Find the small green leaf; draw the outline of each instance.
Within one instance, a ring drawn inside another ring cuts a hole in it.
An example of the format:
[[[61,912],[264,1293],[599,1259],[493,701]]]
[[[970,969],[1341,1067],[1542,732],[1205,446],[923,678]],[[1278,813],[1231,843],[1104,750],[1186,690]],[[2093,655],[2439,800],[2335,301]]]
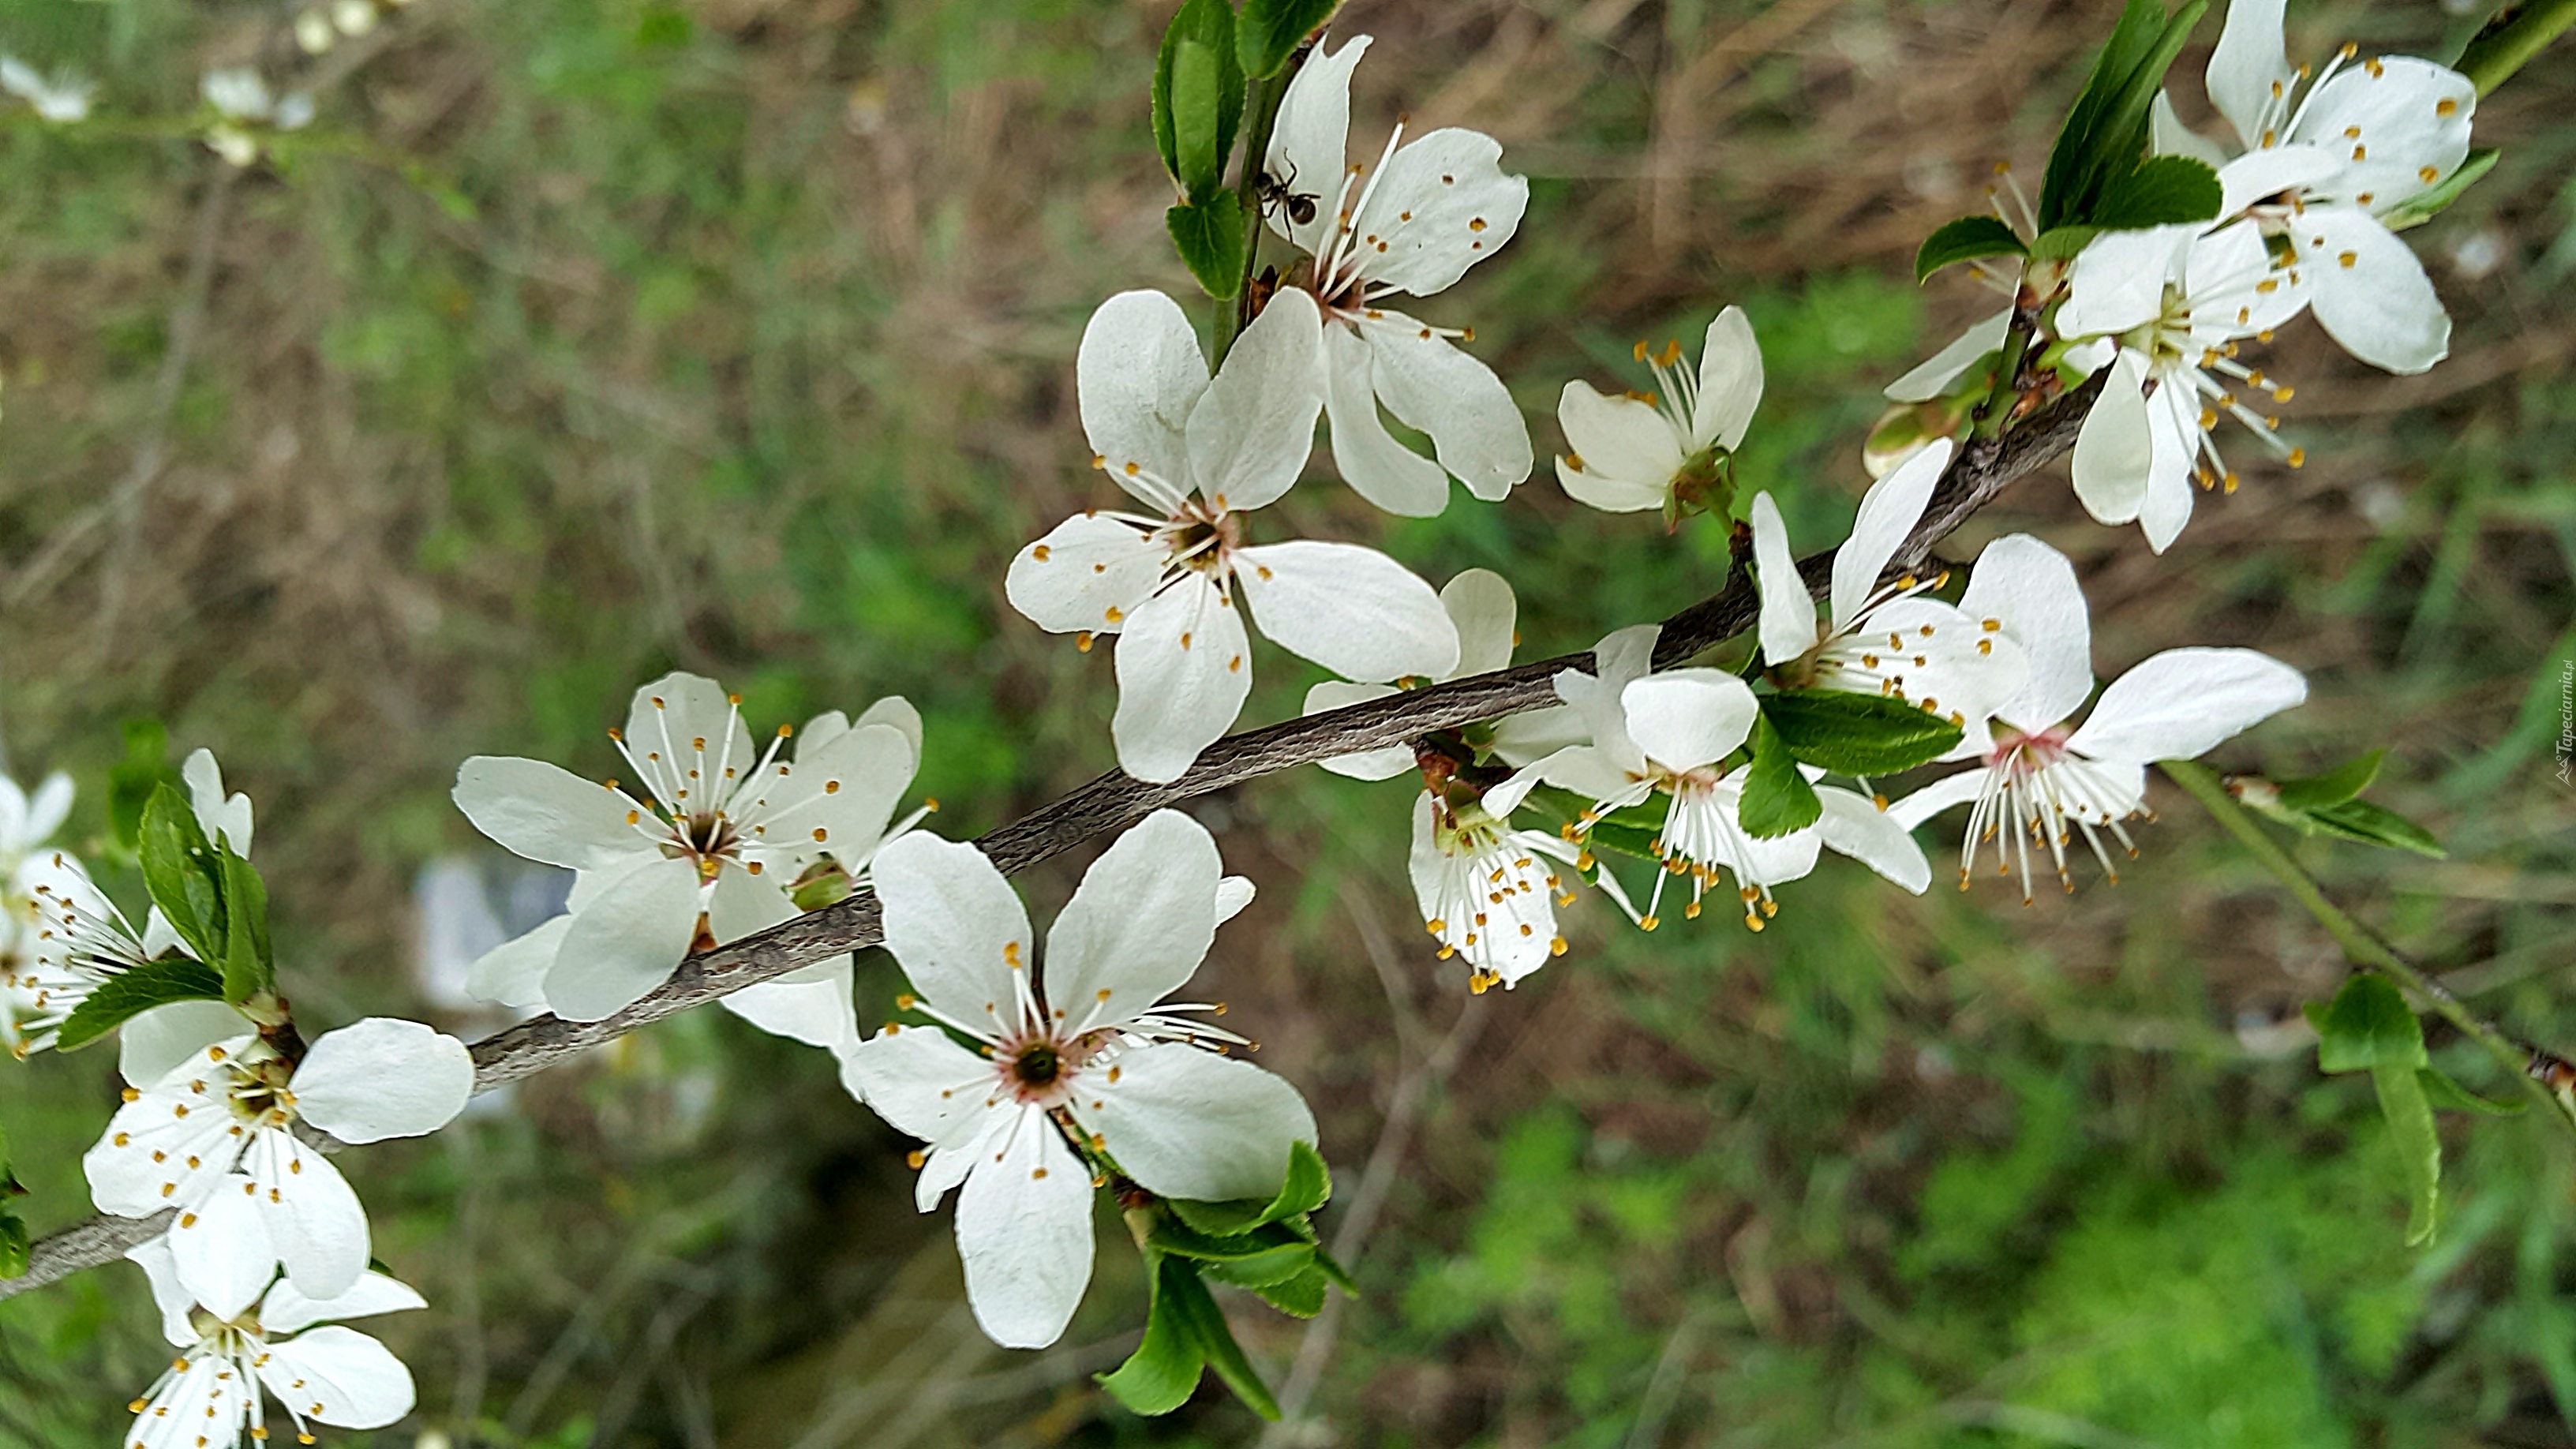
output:
[[[1202,204],[1183,203],[1167,210],[1167,228],[1178,252],[1204,290],[1217,299],[1231,298],[1241,286],[1246,235],[1246,214],[1232,193],[1219,193]]]
[[[1265,1248],[1255,1253],[1207,1263],[1203,1271],[1209,1276],[1246,1288],[1259,1289],[1285,1282],[1302,1274],[1319,1272],[1314,1263],[1315,1247],[1311,1243],[1295,1241]]]
[[[1584,836],[1585,843],[1596,851],[1605,851],[1641,859],[1660,860],[1653,846],[1658,834],[1654,830],[1624,823],[1604,820],[1593,823]]]
[[[2169,155],[2149,157],[2108,180],[2089,220],[2104,229],[2131,230],[2215,219],[2224,197],[2215,169],[2197,158]]]
[[[200,962],[179,957],[171,957],[130,968],[96,985],[58,1030],[56,1049],[71,1050],[101,1038],[141,1012],[181,1000],[224,1000],[226,980],[215,969]]]
[[[2375,778],[2384,756],[2384,750],[2374,750],[2329,770],[2315,775],[2276,782],[2279,804],[2293,811],[2307,811],[2342,803],[2358,796]]]
[[[1186,200],[1199,204],[1211,200],[1223,185],[1223,167],[1234,146],[1245,100],[1244,78],[1236,55],[1235,16],[1229,0],[1186,0],[1168,26],[1159,49],[1152,93],[1153,128],[1160,158]]]
[[[1897,698],[1839,690],[1791,688],[1762,698],[1763,713],[1797,761],[1847,775],[1890,774],[1931,762],[1955,747],[1964,736],[1959,724]]]
[[[2529,1104],[2521,1100],[2494,1102],[2472,1093],[2436,1068],[2428,1067],[2419,1071],[2420,1085],[2434,1107],[2502,1117],[2518,1115],[2527,1110]]]
[[[178,781],[178,774],[167,764],[169,749],[166,729],[157,719],[141,717],[125,719],[121,726],[125,749],[124,758],[109,771],[108,803],[112,830],[116,841],[128,851],[137,849],[143,811],[157,786]]]
[[[2000,255],[2023,256],[2026,252],[2025,243],[1999,218],[1981,213],[1957,218],[1936,229],[1919,247],[1914,266],[1919,284],[1934,273],[1952,264]]]
[[[1177,1275],[1197,1287],[1194,1270],[1183,1260],[1149,1257],[1149,1315],[1145,1334],[1137,1349],[1116,1371],[1096,1376],[1097,1382],[1130,1411],[1149,1416],[1169,1413],[1186,1402],[1197,1386],[1205,1360],[1192,1322],[1178,1310],[1167,1284]]]
[[[1303,1141],[1292,1141],[1280,1191],[1270,1200],[1248,1199],[1206,1202],[1171,1199],[1166,1201],[1183,1223],[1200,1233],[1220,1238],[1244,1235],[1269,1224],[1294,1222],[1321,1207],[1330,1197],[1330,1172],[1314,1146]]]
[[[2477,148],[2469,152],[2463,163],[2439,184],[2398,205],[2380,219],[2390,231],[2406,230],[2422,224],[2446,208],[2497,164],[2499,153],[2493,148]]]
[[[2319,1033],[2319,1068],[2328,1074],[2396,1067],[2410,1073],[2429,1065],[2418,1018],[2395,985],[2377,974],[2358,974],[2347,980],[2329,1005],[2309,1017]]]
[[[222,842],[217,842],[226,906],[226,930],[222,966],[225,1001],[238,1007],[257,993],[274,988],[274,969],[264,884],[256,869]]]
[[[2371,844],[2403,849],[2437,859],[2447,858],[2447,852],[2429,831],[2402,816],[2370,802],[2356,799],[2305,812],[2320,833]]]
[[[2091,221],[2109,182],[2136,168],[2148,142],[2150,107],[2172,62],[2206,8],[2207,0],[2191,0],[2169,17],[2158,0],[2131,0],[2070,112],[2050,155],[2036,209],[2036,223],[2042,232]]]
[[[2438,1130],[2417,1071],[2388,1065],[2371,1071],[2380,1106],[2396,1139],[2407,1187],[2410,1211],[2405,1241],[2409,1247],[2424,1245],[2433,1238],[2437,1225],[2441,1150]]]
[[[204,835],[188,800],[165,782],[157,786],[146,803],[139,831],[138,857],[147,890],[179,936],[201,961],[222,961],[226,935],[221,862]]]
[[[1322,1310],[1331,1282],[1322,1269],[1310,1263],[1304,1270],[1279,1282],[1246,1286],[1277,1310],[1298,1318],[1312,1318]],[[1216,1276],[1227,1276],[1224,1271],[1211,1269]]]
[[[0,1208],[0,1279],[12,1279],[25,1275],[30,1263],[32,1246],[29,1230],[23,1221],[11,1210]]]
[[[1321,29],[1339,7],[1342,0],[1245,0],[1236,31],[1240,67],[1247,77],[1264,80],[1281,70],[1308,36]]]
[[[1766,712],[1757,721],[1753,744],[1753,758],[1746,775],[1740,806],[1740,821],[1746,833],[1757,839],[1778,839],[1815,823],[1822,814],[1822,801],[1799,768],[1797,759]]]
[[[1206,1365],[1251,1409],[1265,1420],[1278,1420],[1282,1414],[1273,1396],[1244,1356],[1224,1316],[1193,1267],[1179,1258],[1163,1258],[1159,1302],[1167,1305],[1189,1326]]]
[[[2069,261],[2098,235],[2102,228],[2079,224],[2056,227],[2043,232],[2031,243],[2030,256],[2035,261]]]

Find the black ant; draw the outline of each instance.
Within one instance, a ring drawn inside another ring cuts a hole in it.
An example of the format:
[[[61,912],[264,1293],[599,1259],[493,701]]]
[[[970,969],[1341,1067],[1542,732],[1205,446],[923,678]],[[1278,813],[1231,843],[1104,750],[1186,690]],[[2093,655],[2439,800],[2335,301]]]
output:
[[[1297,193],[1290,190],[1297,177],[1293,165],[1285,179],[1274,178],[1265,169],[1256,173],[1255,188],[1265,209],[1275,205],[1283,208],[1292,223],[1300,226],[1311,224],[1317,213],[1317,195],[1312,193]]]

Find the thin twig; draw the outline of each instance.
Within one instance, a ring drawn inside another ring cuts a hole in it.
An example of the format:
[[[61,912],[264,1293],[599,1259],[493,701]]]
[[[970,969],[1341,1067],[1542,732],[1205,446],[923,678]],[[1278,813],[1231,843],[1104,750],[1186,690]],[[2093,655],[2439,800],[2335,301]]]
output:
[[[1589,671],[1592,659],[1585,653],[1565,655],[1398,694],[1226,737],[1215,744],[1177,781],[1152,785],[1115,772],[1102,776],[973,842],[1007,875],[1017,875],[1085,841],[1123,829],[1157,810],[1325,758],[1404,744],[1427,734],[1555,704],[1554,677],[1562,670]],[[681,962],[667,982],[633,1005],[599,1022],[574,1022],[546,1014],[474,1043],[477,1094],[548,1069],[583,1051],[762,981],[882,943],[882,917],[874,893],[864,892]],[[2069,451],[2107,371],[2028,416],[2000,438],[1972,440],[1961,448],[1918,523],[1890,560],[1889,577],[1924,570],[1936,544],[2015,481]],[[1653,660],[1656,669],[1679,665],[1746,630],[1755,621],[1759,602],[1752,583],[1739,569],[1720,592],[1663,620]],[[0,1282],[0,1300],[115,1257],[154,1231],[93,1221],[37,1241],[28,1275]],[[1815,594],[1826,588],[1832,556],[1828,551],[1800,560],[1800,572]]]

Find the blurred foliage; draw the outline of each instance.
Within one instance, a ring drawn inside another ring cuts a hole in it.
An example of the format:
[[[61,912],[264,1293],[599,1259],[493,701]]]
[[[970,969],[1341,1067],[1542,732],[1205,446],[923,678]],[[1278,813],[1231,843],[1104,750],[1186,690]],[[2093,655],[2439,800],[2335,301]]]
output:
[[[438,852],[483,849],[444,794],[462,756],[526,752],[604,774],[626,690],[673,664],[720,675],[763,725],[900,691],[923,707],[936,827],[972,835],[1108,766],[1109,669],[1007,612],[1001,564],[1066,511],[1101,501],[1071,406],[1073,340],[1107,291],[1190,285],[1169,254],[1144,98],[1167,5],[1128,0],[421,0],[320,61],[320,121],[237,181],[188,140],[47,131],[14,112],[0,138],[0,714],[12,767],[81,775],[75,840],[104,842],[123,719],[157,717],[257,798],[283,980],[310,1021],[425,1007],[408,972],[410,880]],[[1643,938],[1586,904],[1568,957],[1475,1011],[1406,923],[1403,791],[1300,773],[1194,806],[1264,896],[1222,939],[1210,981],[1316,1104],[1338,1185],[1328,1244],[1385,1145],[1374,1230],[1346,1256],[1368,1293],[1313,1328],[1248,1313],[1237,1328],[1275,1385],[1310,1345],[1323,1369],[1300,1444],[2568,1446],[2576,1395],[2570,1154],[2538,1119],[2450,1121],[2443,1236],[2415,1255],[2367,1084],[2317,1078],[2298,1009],[2341,979],[2328,942],[2177,799],[2119,885],[2024,909],[1998,892],[1907,899],[1831,861],[1757,938],[1715,918]],[[1521,589],[1526,658],[1574,648],[1716,587],[1728,534],[1704,519],[1676,535],[1569,505],[1545,474],[1562,380],[1637,386],[1631,341],[1696,336],[1727,301],[1752,314],[1770,376],[1740,467],[1813,540],[1848,523],[1877,388],[1984,309],[1958,278],[1912,287],[1907,260],[1932,224],[1978,206],[1994,160],[2034,167],[2111,13],[2100,4],[1863,0],[1357,0],[1345,26],[1380,36],[1360,74],[1358,145],[1397,113],[1493,131],[1534,192],[1511,248],[1424,314],[1467,325],[1532,416],[1541,473],[1507,505],[1388,521],[1321,476],[1279,505],[1296,530],[1377,540],[1432,578],[1490,565]],[[330,1441],[421,1446],[1250,1444],[1259,1426],[1216,1390],[1149,1424],[1092,1388],[1141,1327],[1145,1283],[1106,1214],[1099,1279],[1062,1347],[1037,1356],[990,1349],[964,1313],[946,1217],[915,1214],[900,1141],[840,1094],[824,1058],[703,1011],[511,1090],[441,1137],[351,1156],[386,1261],[433,1305],[374,1325],[417,1368],[422,1408],[404,1427]],[[2576,317],[2575,63],[2559,51],[2479,107],[2498,170],[2413,240],[2459,323],[2452,361],[2422,380],[2369,375],[2296,328],[2276,353],[2310,466],[2248,469],[2163,560],[2084,520],[2058,480],[2027,482],[1955,541],[2036,530],[2084,566],[2104,675],[2173,643],[2256,644],[2310,669],[2315,697],[2219,760],[2286,778],[2385,745],[2376,798],[2436,828],[2445,863],[2308,839],[2300,859],[2483,1010],[2566,1047],[2576,799],[2549,779],[2563,661],[2576,657]],[[164,1360],[138,1273],[117,1266],[0,1306],[0,1444],[106,1444]],[[287,58],[276,5],[0,0],[0,47],[103,77],[102,105],[133,116],[186,110],[206,65]],[[113,1057],[96,1049],[0,1073],[0,1110],[37,1229],[81,1215],[79,1156],[113,1106]],[[2294,15],[2300,54],[2340,42],[2447,55],[2476,17],[2338,0]],[[1271,653],[1246,720],[1289,715],[1314,672]],[[197,304],[204,323],[165,410],[158,375]],[[2492,1067],[2435,1037],[2437,1063],[2495,1097]],[[2207,25],[2172,88],[2195,119]],[[862,1019],[886,1010],[887,967],[863,965]],[[1040,908],[1070,889],[1070,862],[1029,878]]]

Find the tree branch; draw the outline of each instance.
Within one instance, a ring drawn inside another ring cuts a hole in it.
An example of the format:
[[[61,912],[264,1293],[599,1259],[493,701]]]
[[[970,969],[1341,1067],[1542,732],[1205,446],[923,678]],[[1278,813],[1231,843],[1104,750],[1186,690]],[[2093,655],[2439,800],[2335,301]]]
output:
[[[1561,669],[1590,670],[1589,652],[1556,657],[1411,691],[1226,737],[1210,747],[1178,781],[1152,785],[1113,771],[974,841],[1005,875],[1017,875],[1091,838],[1123,829],[1159,809],[1325,758],[1406,743],[1423,735],[1554,704],[1553,679]],[[473,1043],[477,1094],[548,1069],[576,1053],[739,990],[882,942],[881,907],[872,893],[863,892],[682,962],[664,986],[602,1022],[581,1023],[543,1015]],[[2000,438],[1973,440],[1960,450],[1918,523],[1891,560],[1889,576],[1922,571],[1935,545],[2009,485],[2069,450],[2107,371],[2031,415]],[[158,1231],[157,1221],[95,1219],[37,1241],[28,1275],[0,1282],[0,1300],[113,1259]],[[1739,568],[1720,592],[1665,619],[1653,656],[1656,668],[1671,668],[1739,634],[1754,622],[1759,603],[1751,582]],[[1826,551],[1799,562],[1813,593],[1824,592],[1833,555]]]

